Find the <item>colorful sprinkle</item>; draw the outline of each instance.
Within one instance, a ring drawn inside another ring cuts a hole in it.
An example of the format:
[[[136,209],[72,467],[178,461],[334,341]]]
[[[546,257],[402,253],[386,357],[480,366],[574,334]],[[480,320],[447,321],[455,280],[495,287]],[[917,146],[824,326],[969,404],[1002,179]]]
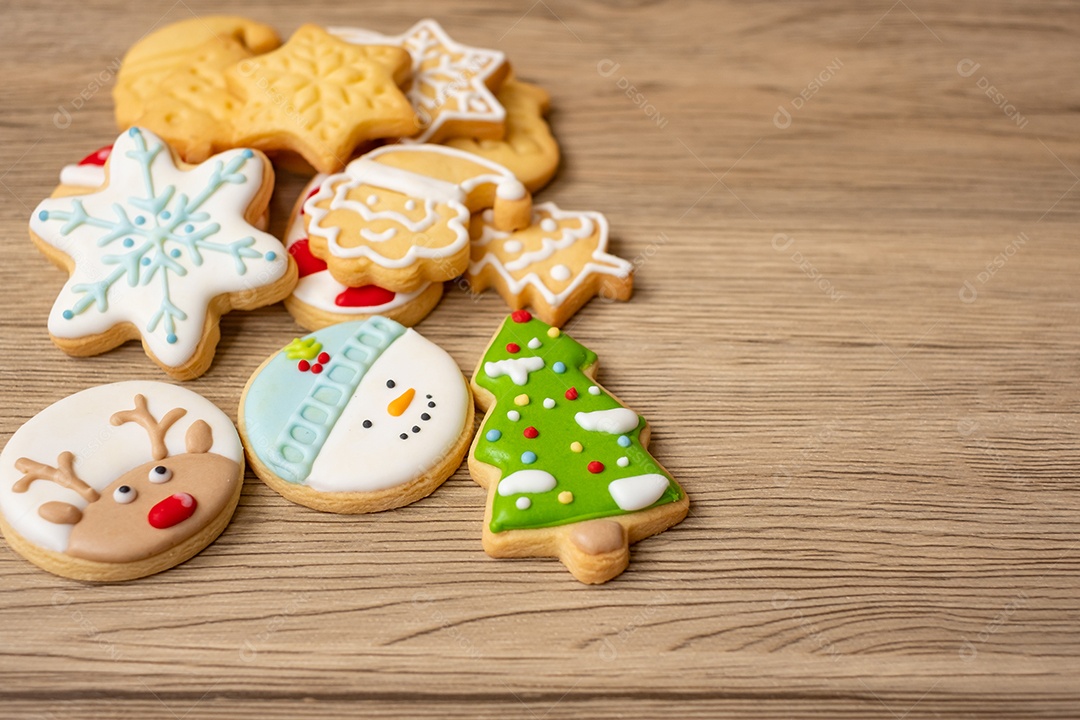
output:
[[[573,493],[569,491],[561,491],[557,497],[558,501],[562,504],[568,504],[573,502],[574,498]]]
[[[553,338],[558,338],[561,334],[560,328],[555,327],[551,327],[547,332],[548,337]]]
[[[526,497],[519,497],[515,503],[516,507],[520,510],[526,510],[530,508],[532,504],[530,498]]]
[[[537,349],[542,347],[542,343],[539,339],[534,337],[529,341],[528,346],[531,349]]]
[[[505,346],[508,353],[514,354],[518,353],[521,349],[519,345],[515,343],[509,343]]]
[[[630,463],[628,457],[625,456],[618,458],[617,463],[619,467],[627,467]]]
[[[508,419],[513,422],[517,422],[521,417],[519,412],[515,410],[511,410],[507,414]]]
[[[531,314],[526,310],[516,310],[511,315],[512,319],[517,323],[525,323],[531,320],[532,318]]]
[[[321,373],[323,369],[323,365],[319,363],[316,363],[311,366],[311,372],[315,374]]]
[[[572,452],[579,453],[583,451],[583,445],[579,442],[576,441],[571,443],[570,448]]]
[[[554,408],[556,404],[554,399],[550,398],[546,398],[543,402],[543,404],[546,409],[550,409]]]
[[[523,434],[525,438],[530,439],[534,439],[538,437],[539,433],[537,429],[533,426],[529,426],[524,429]]]
[[[501,438],[502,434],[498,429],[492,429],[487,432],[485,436],[487,441],[493,442],[497,441]]]
[[[525,464],[531,464],[537,461],[537,454],[531,451],[527,451],[521,454],[521,462]]]
[[[564,374],[567,369],[565,363],[558,361],[553,364],[552,369],[556,374]]]
[[[530,402],[530,397],[526,394],[521,394],[514,398],[514,403],[519,406],[527,406]]]
[[[627,436],[622,434],[617,440],[618,446],[625,448],[630,447],[632,440]]]
[[[578,393],[575,387],[571,387],[565,394],[565,398],[572,401],[578,399]]]
[[[311,368],[310,363],[306,360],[300,360],[297,366],[298,370],[302,372],[306,372]]]
[[[601,392],[599,387],[594,385],[590,387],[588,391],[589,393],[590,394],[595,396],[600,395]]]
[[[596,474],[600,473],[604,471],[605,467],[601,462],[597,461],[591,461],[587,466],[588,471],[591,473]]]
[[[320,363],[325,364],[329,362],[330,358],[329,354],[325,352],[321,352],[317,357],[317,361]]]

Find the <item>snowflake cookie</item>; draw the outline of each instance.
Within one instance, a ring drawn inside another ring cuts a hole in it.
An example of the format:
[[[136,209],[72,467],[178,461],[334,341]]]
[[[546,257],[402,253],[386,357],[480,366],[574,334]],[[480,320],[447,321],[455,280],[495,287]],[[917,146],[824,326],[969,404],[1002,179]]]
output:
[[[105,166],[105,184],[84,194],[49,198],[38,205],[30,220],[31,239],[50,260],[71,272],[49,315],[48,330],[55,345],[74,356],[98,355],[131,339],[141,339],[145,352],[171,377],[185,381],[202,375],[210,365],[220,335],[218,317],[232,309],[253,309],[282,300],[296,284],[297,267],[278,240],[254,226],[263,219],[273,186],[273,170],[264,154],[248,149],[230,150],[193,167],[178,162],[168,145],[147,129],[131,128],[117,139]]]

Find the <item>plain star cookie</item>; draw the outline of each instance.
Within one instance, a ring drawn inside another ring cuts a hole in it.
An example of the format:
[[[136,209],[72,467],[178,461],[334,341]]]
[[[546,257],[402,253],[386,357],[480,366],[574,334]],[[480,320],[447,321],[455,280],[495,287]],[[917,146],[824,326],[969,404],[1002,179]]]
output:
[[[412,106],[397,86],[410,78],[411,58],[406,50],[390,46],[349,44],[312,25],[303,25],[280,49],[234,65],[225,73],[229,89],[242,101],[233,116],[234,144],[269,151],[289,151],[297,153],[321,173],[340,172],[357,146],[368,140],[412,135],[418,127]]]
[[[442,141],[447,145],[485,158],[508,168],[533,194],[547,185],[557,171],[560,159],[559,147],[545,119],[550,107],[550,95],[538,86],[511,79],[506,82],[496,96],[507,112],[505,137],[501,139],[476,139],[468,137],[455,137]]]
[[[218,317],[232,309],[252,309],[277,302],[289,294],[296,281],[296,266],[279,241],[255,226],[265,214],[273,184],[273,171],[264,154],[248,149],[228,150],[195,167],[180,166],[167,145],[150,131],[135,127],[119,136],[104,166],[105,184],[85,194],[51,198],[40,203],[30,219],[30,237],[48,259],[71,273],[49,314],[48,329],[54,344],[73,356],[97,355],[132,339],[140,339],[148,356],[173,378],[185,380],[197,377],[208,369],[220,336]]]
[[[51,405],[26,423],[10,439],[0,456],[0,529],[13,549],[32,563],[55,574],[80,580],[117,581],[147,576],[179,564],[205,548],[223,531],[233,514],[241,492],[244,463],[243,451],[234,426],[222,411],[194,392],[167,383],[132,381],[90,388]]]
[[[472,47],[453,41],[435,19],[424,19],[400,36],[389,36],[368,30],[352,28],[328,28],[332,34],[350,43],[365,45],[392,45],[406,49],[412,57],[412,78],[407,94],[422,127],[419,133],[401,141],[422,143],[435,142],[454,137],[501,139],[505,132],[506,111],[493,93],[498,91],[511,70],[504,52]]]
[[[342,513],[366,513],[401,507],[429,495],[459,467],[473,433],[473,404],[469,386],[457,365],[446,352],[414,331],[382,317],[341,323],[297,339],[271,357],[252,375],[241,398],[238,424],[253,470],[267,485],[291,501],[319,510]]]
[[[301,193],[294,207],[285,238],[285,246],[296,262],[299,270],[299,280],[293,292],[283,303],[298,324],[310,330],[317,330],[332,324],[380,315],[407,326],[415,325],[432,311],[442,297],[443,283],[429,283],[412,292],[396,292],[374,285],[355,287],[343,285],[333,278],[327,268],[327,263],[311,255],[305,228],[303,207],[305,200],[316,192],[327,176],[321,174],[315,176]]]
[[[631,263],[607,253],[609,227],[606,219],[601,213],[564,211],[551,202],[535,205],[531,225],[518,231],[506,232],[496,229],[488,212],[474,216],[472,224],[471,261],[465,276],[473,293],[478,293],[493,286],[513,310],[530,306],[542,320],[553,325],[562,325],[595,295],[611,300],[629,300],[633,286],[633,268]]]
[[[483,549],[493,557],[558,557],[578,580],[585,583],[603,583],[621,573],[629,563],[629,545],[665,530],[685,518],[689,503],[686,493],[647,450],[650,432],[647,422],[594,382],[598,357],[568,336],[521,310],[508,317],[482,356],[471,380],[478,406],[487,411],[469,454],[469,469],[475,481],[488,490],[483,533]]]
[[[531,216],[531,195],[509,170],[477,156],[440,145],[385,145],[351,162],[344,172],[326,177],[316,193],[305,201],[303,208],[310,253],[326,262],[330,273],[339,283],[355,287],[373,284],[397,292],[414,292],[429,283],[454,279],[466,269],[469,261],[469,224],[472,213],[491,208],[493,225],[507,232],[527,226]]]

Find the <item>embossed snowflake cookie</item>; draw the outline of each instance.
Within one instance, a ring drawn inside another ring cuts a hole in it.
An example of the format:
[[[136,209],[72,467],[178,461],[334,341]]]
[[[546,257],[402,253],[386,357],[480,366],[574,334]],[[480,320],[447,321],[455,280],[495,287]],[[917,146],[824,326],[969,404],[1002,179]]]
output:
[[[269,486],[293,502],[319,510],[351,514],[375,512],[407,505],[429,495],[459,467],[473,433],[474,413],[470,387],[452,357],[416,332],[391,320],[376,316],[367,320],[340,323],[295,340],[267,360],[251,377],[242,396],[238,413],[240,431],[254,472]]]
[[[273,169],[264,154],[248,149],[228,150],[194,167],[182,164],[163,141],[148,130],[133,128],[119,136],[100,171],[103,184],[74,195],[64,183],[55,196],[40,203],[30,219],[30,237],[48,259],[71,273],[49,314],[48,329],[54,344],[73,356],[97,355],[132,339],[140,339],[148,356],[172,377],[185,381],[202,375],[210,366],[220,334],[218,318],[231,309],[252,309],[277,302],[289,294],[296,282],[296,266],[279,241],[256,227],[263,222],[273,185]]]
[[[681,487],[647,450],[651,431],[647,422],[596,383],[597,356],[562,332],[519,309],[506,320],[482,356],[471,380],[477,403],[486,413],[469,455],[469,469],[475,481],[488,490],[483,532],[483,549],[493,557],[558,557],[579,581],[601,584],[621,573],[629,565],[629,544],[663,531],[685,518],[690,502]]]
[[[90,388],[53,404],[28,421],[11,437],[0,456],[0,529],[13,549],[31,562],[55,574],[80,580],[119,581],[150,575],[183,562],[213,542],[230,521],[241,492],[244,463],[243,451],[233,423],[220,409],[192,391],[165,382],[131,381]]]

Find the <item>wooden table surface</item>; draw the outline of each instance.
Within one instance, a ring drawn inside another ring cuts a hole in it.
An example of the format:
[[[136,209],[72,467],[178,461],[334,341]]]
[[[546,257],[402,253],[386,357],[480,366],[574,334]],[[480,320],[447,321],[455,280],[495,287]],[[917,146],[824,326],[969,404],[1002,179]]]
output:
[[[673,530],[636,546],[628,572],[603,587],[580,586],[555,560],[490,560],[479,547],[484,494],[462,469],[431,497],[403,510],[344,518],[292,506],[249,475],[234,521],[214,545],[171,572],[121,585],[94,586],[52,577],[0,545],[0,716],[45,718],[128,717],[211,718],[244,711],[260,717],[400,716],[558,718],[764,716],[772,717],[1077,716],[1080,712],[1080,287],[1076,249],[1080,174],[1080,6],[1064,2],[602,2],[527,0],[504,4],[462,2],[256,4],[235,9],[289,33],[305,21],[398,31],[434,13],[459,40],[507,50],[518,75],[549,88],[565,160],[559,177],[539,198],[608,214],[616,252],[639,265],[631,303],[592,302],[572,322],[570,332],[601,355],[601,380],[654,425],[654,451],[691,494],[691,515]],[[0,266],[1,440],[50,403],[92,385],[129,378],[166,379],[134,344],[93,359],[70,359],[50,344],[44,321],[64,277],[33,249],[25,229],[32,207],[52,190],[59,168],[113,139],[111,80],[124,49],[157,25],[223,9],[222,3],[181,0],[158,5],[52,1],[5,6],[0,144],[0,219],[6,256]],[[226,316],[216,361],[204,377],[188,384],[234,416],[243,383],[261,360],[301,331],[280,306]],[[421,327],[469,372],[506,309],[492,293],[477,300],[454,288]],[[272,207],[272,228],[279,233],[304,178],[282,173]]]

